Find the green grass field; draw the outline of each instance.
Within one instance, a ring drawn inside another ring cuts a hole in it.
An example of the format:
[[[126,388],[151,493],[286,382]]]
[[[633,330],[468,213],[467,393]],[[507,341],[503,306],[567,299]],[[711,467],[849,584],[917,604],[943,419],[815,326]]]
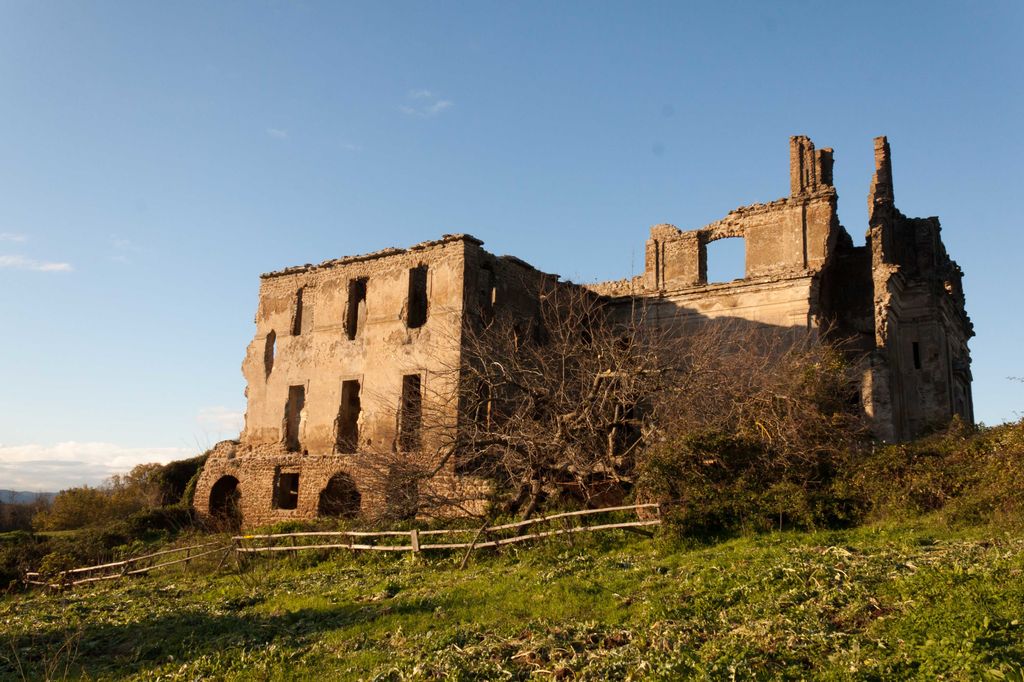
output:
[[[215,573],[216,562],[119,583],[80,588],[64,594],[20,593],[0,599],[0,679],[57,678],[175,680],[218,679],[817,679],[1024,680],[1024,534],[984,529],[952,530],[922,522],[813,533],[774,533],[700,545],[665,537],[646,539],[614,532],[568,542],[565,538],[497,554],[479,554],[461,571],[458,556],[423,557],[338,554],[260,559],[239,572],[232,560]]]

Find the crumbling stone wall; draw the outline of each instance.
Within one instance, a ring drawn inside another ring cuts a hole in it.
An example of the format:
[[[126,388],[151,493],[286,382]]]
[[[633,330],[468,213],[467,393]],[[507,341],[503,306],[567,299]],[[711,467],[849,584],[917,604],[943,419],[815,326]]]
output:
[[[419,429],[414,446],[403,441],[404,402],[411,377],[417,394],[415,410],[433,420],[454,425],[458,419],[453,370],[460,361],[462,323],[467,316],[486,319],[498,305],[529,320],[537,311],[536,291],[542,280],[558,280],[513,257],[497,257],[482,250],[480,241],[468,235],[450,235],[406,249],[392,249],[262,274],[254,337],[241,367],[247,383],[245,426],[238,443],[220,444],[209,459],[196,487],[196,505],[201,514],[214,514],[218,481],[237,480],[237,496],[246,527],[318,516],[329,481],[339,476],[349,477],[358,491],[358,511],[371,514],[389,505],[384,466],[419,463],[424,453],[441,450],[431,431]],[[480,506],[488,490],[485,482],[461,478],[455,460],[441,467],[417,494],[442,499],[441,490],[471,490]],[[441,506],[435,513],[466,513],[465,503],[454,511]]]
[[[868,199],[869,211],[868,249],[871,253],[875,346],[871,358],[869,414],[873,416],[879,435],[891,440],[909,439],[929,428],[946,423],[954,413],[973,424],[970,359],[967,343],[974,329],[966,313],[961,268],[948,256],[940,236],[941,227],[938,217],[907,218],[895,206],[890,148],[886,137],[875,138],[875,170]]]
[[[643,299],[652,323],[686,325],[714,319],[731,318],[757,324],[813,329],[840,340],[852,356],[867,359],[861,394],[863,407],[878,437],[891,441],[909,439],[957,416],[973,423],[969,350],[966,343],[974,331],[965,309],[961,269],[944,251],[938,218],[908,219],[895,208],[889,145],[885,137],[875,139],[876,167],[869,196],[870,219],[866,246],[855,247],[848,232],[839,224],[836,189],[832,186],[833,150],[816,150],[809,138],[798,136],[790,139],[790,197],[736,209],[719,221],[696,230],[682,231],[671,225],[654,225],[647,243],[644,275],[590,287],[628,309]],[[737,281],[711,284],[707,279],[707,245],[716,239],[743,236],[746,246],[745,276]]]
[[[228,490],[237,495],[246,527],[323,514],[326,493],[348,489],[347,498],[329,505],[333,513],[375,512],[391,503],[373,453],[390,453],[389,460],[422,462],[440,449],[428,434],[411,433],[410,405],[456,427],[460,416],[456,396],[463,324],[485,322],[500,308],[529,323],[538,313],[538,291],[559,279],[513,257],[491,255],[470,235],[448,235],[434,241],[262,274],[255,334],[242,365],[248,401],[245,426],[238,442],[220,443],[207,463],[194,496],[199,513],[215,513]],[[790,196],[736,209],[718,221],[688,232],[664,223],[650,228],[643,275],[586,286],[626,316],[642,304],[648,323],[678,327],[730,319],[777,328],[811,329],[842,340],[851,353],[866,360],[861,400],[879,438],[905,440],[957,415],[973,422],[968,340],[973,334],[962,290],[962,271],[944,250],[938,218],[910,219],[895,209],[890,151],[885,137],[876,139],[867,244],[857,248],[838,220],[832,149],[816,149],[807,137],[790,138]],[[708,283],[707,247],[718,239],[742,237],[746,248],[744,277],[730,282]],[[457,461],[445,462],[421,492],[472,491],[482,505],[488,484],[462,475]],[[466,506],[448,509],[442,503],[436,513],[465,513]]]

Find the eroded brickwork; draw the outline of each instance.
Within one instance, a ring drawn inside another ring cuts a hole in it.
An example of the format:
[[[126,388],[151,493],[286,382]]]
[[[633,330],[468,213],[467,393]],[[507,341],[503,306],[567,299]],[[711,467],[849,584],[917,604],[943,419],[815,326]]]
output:
[[[369,453],[391,452],[393,461],[416,460],[437,449],[422,441],[418,413],[457,423],[456,385],[463,321],[474,316],[486,319],[499,306],[529,320],[536,312],[536,282],[556,279],[513,257],[494,257],[469,235],[448,235],[437,241],[286,269],[261,276],[255,335],[241,367],[247,383],[246,424],[238,442],[218,444],[201,475],[195,498],[198,511],[210,515],[237,497],[246,527],[327,513],[350,514],[386,508],[391,495]],[[642,300],[651,324],[685,325],[726,318],[777,328],[817,329],[843,339],[850,351],[866,359],[861,402],[879,437],[892,441],[910,438],[957,415],[973,422],[968,339],[974,334],[964,307],[960,268],[945,253],[938,218],[909,219],[895,208],[890,151],[886,138],[875,139],[876,166],[869,197],[870,219],[866,246],[855,247],[837,215],[837,193],[832,184],[833,151],[816,148],[806,136],[790,139],[790,197],[736,209],[715,223],[687,232],[666,223],[651,227],[642,276],[585,286],[626,311]],[[724,238],[743,238],[746,252],[744,278],[722,283],[708,283],[707,247]],[[424,486],[438,490],[471,489],[482,500],[487,485],[462,477],[448,462]]]

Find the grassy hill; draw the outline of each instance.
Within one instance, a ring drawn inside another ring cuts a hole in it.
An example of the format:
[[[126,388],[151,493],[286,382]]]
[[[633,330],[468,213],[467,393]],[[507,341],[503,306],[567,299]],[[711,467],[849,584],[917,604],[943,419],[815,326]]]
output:
[[[569,542],[564,538],[496,554],[479,554],[461,571],[458,556],[404,557],[339,553],[261,559],[239,571],[232,561],[216,571],[216,561],[180,572],[173,569],[138,580],[78,589],[64,594],[20,593],[0,599],[0,678],[80,677],[87,679],[591,679],[883,679],[1024,680],[1024,535],[983,528],[953,530],[935,520],[841,531],[771,533],[699,545],[665,535],[651,540],[612,532]]]

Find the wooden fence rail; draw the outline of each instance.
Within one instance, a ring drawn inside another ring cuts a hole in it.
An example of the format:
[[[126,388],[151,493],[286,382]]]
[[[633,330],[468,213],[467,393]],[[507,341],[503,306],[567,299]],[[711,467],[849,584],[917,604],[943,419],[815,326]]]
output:
[[[480,528],[395,531],[310,531],[287,533],[240,535],[232,538],[236,545],[236,551],[243,554],[343,549],[360,551],[415,552],[442,550],[497,548],[502,546],[560,535],[615,529],[639,531],[646,527],[660,525],[660,505],[651,503],[567,512],[510,523]],[[508,537],[479,540],[481,535],[489,536],[504,531],[545,523],[619,511],[635,511],[639,520],[595,525],[569,526]],[[423,543],[420,538],[453,534],[476,534],[471,542]],[[409,544],[375,544],[357,543],[355,539],[374,538],[409,538]],[[296,544],[296,538],[329,538],[347,538],[348,542]],[[654,510],[655,518],[643,519],[640,512],[646,509]],[[292,544],[275,544],[286,539]]]
[[[118,561],[66,570],[57,574],[55,582],[49,582],[38,572],[25,573],[25,584],[61,589],[94,582],[119,579],[142,574],[160,568],[189,562],[218,552],[243,554],[343,549],[360,551],[417,552],[437,550],[468,550],[463,562],[472,550],[498,547],[560,535],[616,529],[644,532],[643,528],[661,524],[659,504],[651,503],[567,512],[510,523],[478,528],[395,531],[311,531],[286,533],[242,535],[232,537],[233,545],[225,545],[217,541],[159,551]],[[568,520],[594,515],[626,511],[636,512],[638,521],[571,526]],[[563,520],[563,527],[536,531],[510,537],[493,537],[497,533]],[[422,543],[421,538],[455,535],[474,535],[471,542]],[[356,539],[409,538],[409,544],[367,544]],[[302,538],[333,538],[347,538],[348,542],[300,544],[295,541]],[[642,510],[653,510],[654,518],[643,518]],[[148,564],[159,556],[167,559]],[[290,541],[287,545],[275,544],[282,540]]]
[[[25,584],[50,587],[57,589],[95,582],[118,579],[130,576],[143,574],[158,568],[184,563],[218,552],[230,552],[231,546],[226,546],[219,542],[210,542],[195,545],[164,550],[119,561],[61,571],[56,577],[56,582],[47,582],[39,572],[29,572],[25,574]],[[139,565],[158,557],[168,557],[174,554],[183,554],[185,556],[147,565]],[[100,571],[102,575],[91,575]],[[195,550],[204,550],[194,554]]]

